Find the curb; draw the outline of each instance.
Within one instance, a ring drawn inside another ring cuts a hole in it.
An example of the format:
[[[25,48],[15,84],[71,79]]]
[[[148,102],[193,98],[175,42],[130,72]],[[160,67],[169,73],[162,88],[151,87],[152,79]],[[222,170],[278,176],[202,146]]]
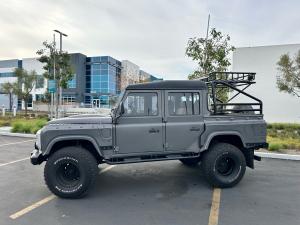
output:
[[[0,136],[5,136],[18,137],[33,138],[37,137],[36,136],[35,134],[31,134],[19,133],[3,132],[0,132]]]
[[[279,159],[288,160],[293,160],[300,161],[300,155],[283,154],[277,153],[273,153],[259,152],[255,152],[255,155],[259,156],[263,158]]]

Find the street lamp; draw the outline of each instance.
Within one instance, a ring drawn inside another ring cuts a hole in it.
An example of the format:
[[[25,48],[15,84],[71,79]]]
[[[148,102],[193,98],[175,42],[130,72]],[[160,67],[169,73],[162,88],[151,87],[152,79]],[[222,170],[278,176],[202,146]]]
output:
[[[59,33],[60,37],[60,52],[62,52],[62,36],[68,37],[68,35],[58,30],[55,30],[53,31]]]
[[[56,30],[53,31],[57,33],[60,35],[60,53],[62,53],[62,36],[68,37],[68,35],[56,29]],[[59,87],[59,94],[60,92],[59,97],[59,105],[61,108],[62,102],[62,89],[63,88]]]

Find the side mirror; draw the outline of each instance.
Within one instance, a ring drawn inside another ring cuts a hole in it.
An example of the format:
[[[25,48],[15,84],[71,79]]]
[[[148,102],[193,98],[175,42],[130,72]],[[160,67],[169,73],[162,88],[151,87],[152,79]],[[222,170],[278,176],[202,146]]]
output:
[[[116,123],[117,123],[118,118],[123,114],[125,113],[125,111],[123,103],[119,103],[121,104],[118,108],[114,108],[111,110],[113,117],[113,122]],[[117,109],[120,108],[120,110]]]

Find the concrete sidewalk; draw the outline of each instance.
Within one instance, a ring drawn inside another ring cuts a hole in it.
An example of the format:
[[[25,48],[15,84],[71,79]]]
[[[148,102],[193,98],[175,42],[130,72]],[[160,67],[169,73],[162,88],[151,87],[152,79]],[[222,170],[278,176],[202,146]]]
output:
[[[0,127],[0,135],[4,136],[19,137],[31,138],[35,138],[37,136],[34,134],[18,133],[12,133],[11,131],[12,127],[8,126],[4,126],[6,127]]]

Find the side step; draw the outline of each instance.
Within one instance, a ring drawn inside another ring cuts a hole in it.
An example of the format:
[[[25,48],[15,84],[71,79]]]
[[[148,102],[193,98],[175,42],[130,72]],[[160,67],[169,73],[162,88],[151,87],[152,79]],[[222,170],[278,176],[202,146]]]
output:
[[[200,153],[190,152],[184,152],[180,153],[175,153],[163,154],[159,154],[141,155],[137,156],[117,157],[113,157],[105,160],[106,163],[111,164],[124,164],[131,163],[146,162],[157,161],[172,160],[176,160],[186,158],[195,158],[200,156]]]

